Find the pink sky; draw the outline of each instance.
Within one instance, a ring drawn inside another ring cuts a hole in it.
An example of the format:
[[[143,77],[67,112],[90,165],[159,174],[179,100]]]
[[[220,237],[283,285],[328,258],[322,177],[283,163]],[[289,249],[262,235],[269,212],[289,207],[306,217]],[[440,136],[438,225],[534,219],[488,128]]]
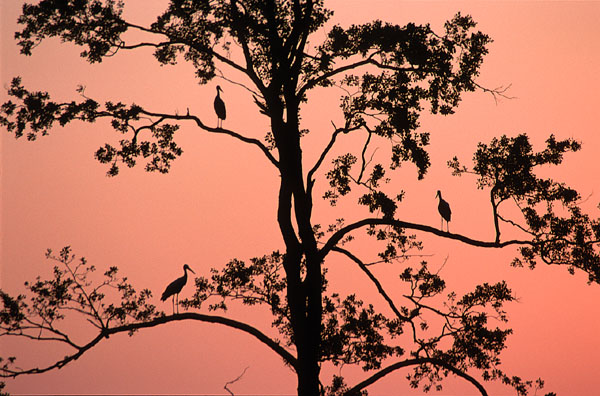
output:
[[[52,265],[44,259],[44,250],[68,245],[101,269],[114,265],[138,287],[152,289],[157,307],[170,311],[170,306],[157,299],[168,282],[181,275],[181,265],[187,262],[199,276],[235,257],[247,259],[282,247],[274,215],[279,177],[258,150],[226,137],[209,135],[190,125],[183,125],[177,139],[184,152],[167,175],[148,174],[140,167],[125,170],[116,178],[105,177],[106,168],[92,157],[98,146],[120,139],[105,121],[92,124],[72,124],[32,143],[2,133],[2,251],[1,288],[10,293],[20,293],[23,282],[51,272]],[[508,93],[516,99],[495,101],[482,91],[466,95],[455,116],[424,116],[421,129],[431,132],[431,168],[425,180],[417,182],[415,169],[406,165],[397,179],[408,195],[398,214],[404,220],[439,226],[434,193],[439,188],[453,207],[452,231],[489,241],[494,236],[486,191],[477,190],[473,179],[453,177],[445,162],[456,154],[467,164],[479,141],[489,142],[493,136],[528,133],[538,149],[549,134],[581,141],[584,149],[569,156],[552,177],[576,188],[587,201],[582,205],[594,217],[599,217],[600,185],[598,110],[600,55],[600,2],[534,2],[374,1],[336,0],[325,3],[335,11],[333,22],[345,25],[379,19],[395,23],[431,23],[437,30],[458,11],[472,15],[482,30],[494,39],[478,82],[490,88],[512,84]],[[246,335],[216,325],[182,322],[139,332],[134,337],[114,336],[60,371],[8,380],[7,390],[13,394],[72,393],[224,394],[223,385],[250,367],[241,381],[230,387],[239,394],[294,394],[295,378],[276,355]],[[529,379],[544,378],[547,390],[563,395],[588,395],[600,389],[600,304],[600,286],[586,284],[586,275],[570,276],[564,268],[539,266],[535,271],[508,267],[514,251],[473,249],[423,236],[432,269],[449,259],[441,274],[448,281],[448,290],[467,291],[479,283],[506,279],[520,301],[507,306],[513,332],[504,355],[504,370]],[[228,109],[226,127],[260,139],[266,133],[267,123],[257,112],[247,91],[220,79],[205,86],[196,85],[190,66],[159,67],[148,51],[121,54],[92,67],[78,56],[80,49],[51,40],[38,47],[31,58],[20,56],[12,38],[21,1],[1,2],[1,84],[6,87],[13,76],[20,75],[27,88],[49,91],[56,100],[73,100],[77,84],[86,85],[86,94],[96,99],[139,103],[150,110],[185,113],[186,108],[212,126],[216,121],[212,107],[216,84],[222,85]],[[340,94],[336,90],[312,95],[302,117],[312,132],[305,150],[307,164],[313,161],[331,132],[331,121],[342,124],[336,101]],[[349,263],[334,256],[329,262],[332,288],[346,294],[358,290],[381,306],[370,283]],[[63,352],[26,343],[1,341],[2,355],[19,354],[24,365],[34,357],[46,361]],[[126,17],[145,25],[164,8],[162,1],[126,2]],[[401,370],[369,389],[372,395],[414,395]],[[243,308],[229,311],[231,317],[246,320],[269,333],[269,318],[265,313]],[[324,202],[316,204],[315,221],[326,225],[341,215],[350,220],[363,214],[332,211]],[[389,290],[398,285],[399,267],[383,266],[374,269]],[[477,390],[463,381],[449,381],[441,395],[475,395]],[[365,377],[363,373],[345,367],[342,372],[353,383]],[[491,383],[490,395],[514,394],[510,389]],[[313,40],[325,38],[325,29],[316,33]],[[191,296],[192,286],[188,285],[181,296]],[[337,373],[339,369],[323,368],[324,373]],[[327,183],[321,179],[316,187],[324,189]]]

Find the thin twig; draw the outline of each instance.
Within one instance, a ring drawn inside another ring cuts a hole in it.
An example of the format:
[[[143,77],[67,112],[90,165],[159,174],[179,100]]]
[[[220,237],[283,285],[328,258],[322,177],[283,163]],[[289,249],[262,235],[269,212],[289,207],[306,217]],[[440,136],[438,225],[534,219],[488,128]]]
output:
[[[506,86],[500,86],[496,88],[492,89],[486,88],[482,86],[477,83],[473,82],[473,84],[484,92],[489,93],[493,96],[496,105],[497,103],[498,105],[498,97],[501,97],[507,99],[517,99],[517,97],[509,96],[504,93],[513,85],[511,84],[510,84]]]
[[[234,85],[237,85],[245,89],[254,95],[262,98],[262,94],[258,93],[257,91],[253,90],[244,84],[237,82],[226,77],[224,75],[219,69],[216,69],[218,73],[217,77],[222,79],[225,81]]]
[[[233,392],[228,388],[228,385],[232,384],[240,380],[243,376],[249,367],[248,365],[238,377],[233,380],[226,382],[225,386],[224,387],[225,390],[230,393],[231,396],[235,396]]]

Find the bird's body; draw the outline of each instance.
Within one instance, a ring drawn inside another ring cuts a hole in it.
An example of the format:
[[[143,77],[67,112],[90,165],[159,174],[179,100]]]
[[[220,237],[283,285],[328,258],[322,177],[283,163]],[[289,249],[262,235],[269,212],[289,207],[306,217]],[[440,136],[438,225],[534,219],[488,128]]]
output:
[[[173,311],[175,311],[175,297],[177,297],[177,307],[178,305],[178,295],[181,291],[187,281],[187,270],[189,270],[193,273],[195,273],[186,263],[183,267],[184,271],[184,275],[169,284],[166,288],[161,297],[161,301],[165,301],[172,296],[173,298]]]
[[[217,115],[218,119],[217,127],[222,127],[222,121],[226,119],[226,109],[224,101],[222,100],[220,96],[220,92],[222,92],[222,90],[220,86],[216,86],[217,92],[217,94],[214,100],[214,108]]]
[[[442,218],[441,229],[443,232],[443,221],[446,220],[447,226],[447,230],[449,233],[449,221],[451,221],[451,210],[449,205],[442,197],[441,191],[438,190],[436,196],[436,197],[440,197],[439,198],[438,210]]]

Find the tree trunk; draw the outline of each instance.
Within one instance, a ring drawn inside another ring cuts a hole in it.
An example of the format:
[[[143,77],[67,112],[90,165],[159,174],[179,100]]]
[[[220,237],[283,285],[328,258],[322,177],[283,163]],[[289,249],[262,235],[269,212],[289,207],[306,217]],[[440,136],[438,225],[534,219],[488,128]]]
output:
[[[318,366],[318,362],[313,361],[309,361],[303,362],[299,361],[299,368],[297,373],[298,383],[298,396],[320,396],[320,380],[319,382],[320,367]]]
[[[284,261],[284,268],[286,273],[288,306],[290,310],[290,322],[293,333],[293,339],[297,350],[298,366],[297,370],[298,386],[298,396],[320,396],[319,366],[321,321],[322,312],[321,299],[322,282],[321,277],[321,266],[317,259],[317,249],[311,223],[311,205],[305,189],[302,170],[302,159],[298,126],[296,122],[279,120],[272,125],[279,153],[281,180],[279,196],[278,221],[286,247],[286,257]],[[293,226],[294,217],[297,225],[297,231]]]

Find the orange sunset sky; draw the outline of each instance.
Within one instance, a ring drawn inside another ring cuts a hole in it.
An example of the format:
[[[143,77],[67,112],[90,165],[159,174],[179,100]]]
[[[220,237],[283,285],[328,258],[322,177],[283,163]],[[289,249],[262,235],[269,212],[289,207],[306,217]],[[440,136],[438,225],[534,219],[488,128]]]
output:
[[[114,265],[139,289],[150,288],[157,306],[170,314],[170,302],[161,303],[158,298],[166,285],[180,275],[185,262],[199,275],[208,275],[210,267],[220,267],[232,258],[246,259],[282,248],[275,211],[279,177],[259,150],[227,137],[206,134],[191,124],[183,124],[176,138],[184,152],[167,175],[143,172],[143,166],[122,170],[118,178],[105,177],[106,168],[92,157],[98,146],[120,139],[105,120],[93,124],[73,123],[33,142],[17,140],[3,130],[1,134],[1,288],[13,295],[23,291],[23,282],[51,274],[52,264],[44,259],[45,249],[69,246],[101,270]],[[474,179],[453,177],[445,162],[456,155],[468,165],[479,141],[488,142],[495,136],[528,133],[537,151],[550,134],[582,142],[582,151],[567,155],[561,168],[543,170],[581,192],[584,209],[595,218],[600,217],[600,163],[599,97],[600,89],[600,1],[382,1],[332,0],[324,3],[335,12],[330,24],[348,25],[378,19],[396,23],[430,23],[438,32],[457,11],[474,16],[480,30],[494,38],[477,82],[489,88],[512,85],[507,94],[515,98],[496,101],[483,91],[466,94],[455,115],[446,117],[424,114],[420,128],[431,133],[431,169],[421,182],[412,166],[403,167],[397,180],[408,195],[397,213],[405,220],[439,227],[435,193],[439,188],[452,206],[451,231],[488,241],[494,237],[487,191],[477,190]],[[7,380],[7,391],[16,394],[192,394],[225,394],[223,386],[249,367],[242,379],[230,387],[238,394],[294,394],[297,380],[276,355],[246,335],[217,325],[178,322],[128,335],[116,335],[59,371]],[[479,283],[506,280],[519,300],[507,307],[513,333],[503,354],[504,370],[528,379],[543,378],[547,383],[543,393],[553,391],[563,396],[596,394],[600,388],[600,285],[587,285],[585,273],[568,274],[565,268],[540,266],[532,271],[508,266],[516,250],[476,249],[422,235],[431,268],[438,268],[449,257],[441,273],[451,291],[466,292]],[[49,91],[56,100],[74,100],[78,84],[86,86],[85,94],[96,99],[137,103],[150,110],[195,114],[209,125],[217,125],[212,105],[216,83],[223,87],[228,113],[225,127],[261,139],[269,127],[246,90],[221,79],[198,85],[188,64],[161,68],[148,50],[123,53],[92,66],[79,57],[80,48],[52,39],[37,47],[31,57],[20,56],[13,37],[22,1],[2,0],[1,5],[1,85],[7,87],[12,77],[20,75],[26,88]],[[341,93],[333,89],[312,92],[301,122],[312,131],[303,148],[307,163],[313,163],[331,134],[331,122],[341,125],[343,118],[336,103]],[[373,287],[357,269],[338,256],[328,259],[331,288],[346,294],[354,292],[384,308]],[[1,356],[17,355],[22,366],[63,357],[62,349],[0,339]],[[150,24],[165,7],[166,1],[125,0],[125,17],[141,25]],[[369,389],[371,395],[419,395],[405,380],[406,371],[397,371]],[[332,210],[324,201],[315,203],[315,223],[328,224],[341,216],[350,221],[364,215],[364,209],[344,204]],[[272,334],[268,313],[250,308],[234,308],[227,313]],[[373,270],[390,291],[400,284],[398,267],[383,265]],[[464,381],[450,379],[440,395],[476,395],[476,389]],[[351,384],[365,378],[364,372],[347,367],[341,370]],[[487,385],[491,395],[513,395],[513,390],[494,383]],[[325,28],[313,34],[314,45],[326,37]],[[322,195],[327,183],[321,175],[316,196]],[[325,380],[340,368],[323,367]],[[356,149],[350,138],[339,149]],[[191,296],[193,288],[189,282],[181,297]],[[85,324],[74,323],[83,336],[87,335]],[[240,77],[223,67],[228,79]]]

